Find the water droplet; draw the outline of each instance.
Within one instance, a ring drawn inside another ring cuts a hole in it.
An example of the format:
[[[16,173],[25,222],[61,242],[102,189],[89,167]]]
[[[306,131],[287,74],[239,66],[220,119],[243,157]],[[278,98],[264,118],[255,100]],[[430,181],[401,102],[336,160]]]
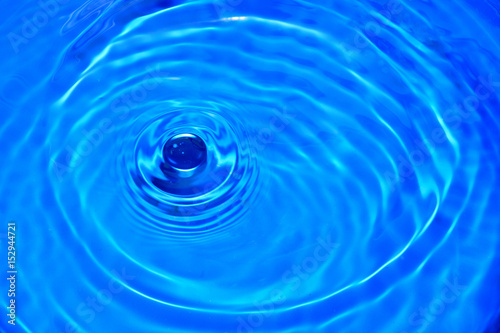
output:
[[[207,148],[205,143],[199,136],[192,134],[178,134],[168,140],[163,149],[163,156],[166,163],[171,167],[177,170],[190,170],[198,167],[206,161],[207,155]]]

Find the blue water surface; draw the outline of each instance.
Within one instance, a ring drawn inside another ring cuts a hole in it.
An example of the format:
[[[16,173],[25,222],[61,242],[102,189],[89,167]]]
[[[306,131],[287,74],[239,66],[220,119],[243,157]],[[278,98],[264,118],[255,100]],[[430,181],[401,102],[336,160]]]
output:
[[[0,16],[0,136],[2,147],[0,194],[1,332],[66,333],[82,332],[153,333],[356,333],[375,332],[500,333],[500,103],[500,3],[495,0],[393,0],[385,1],[219,0],[215,1],[91,0],[23,0],[16,2],[3,1]],[[10,294],[9,242],[8,223],[15,223],[15,296]],[[176,135],[190,140],[168,141]],[[7,308],[15,299],[15,311]]]

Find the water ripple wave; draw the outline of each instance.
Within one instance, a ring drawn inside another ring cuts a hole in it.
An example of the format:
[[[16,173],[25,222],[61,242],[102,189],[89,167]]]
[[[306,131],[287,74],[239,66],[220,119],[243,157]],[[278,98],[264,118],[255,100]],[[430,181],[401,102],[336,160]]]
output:
[[[497,18],[484,9],[475,14],[465,2],[390,1],[314,2],[288,0],[266,4],[248,1],[207,2],[103,1],[61,8],[60,38],[30,92],[14,95],[4,88],[0,95],[0,103],[10,110],[34,107],[34,119],[19,133],[20,114],[7,112],[0,134],[16,142],[6,153],[13,164],[5,167],[3,184],[27,171],[20,148],[32,142],[44,148],[28,156],[32,165],[47,172],[20,183],[19,189],[33,189],[34,206],[43,209],[40,224],[25,232],[24,239],[45,252],[47,263],[62,253],[59,266],[35,298],[48,301],[54,320],[37,323],[36,301],[19,318],[26,331],[55,331],[71,324],[85,332],[115,331],[130,332],[355,332],[484,332],[495,324],[499,302],[488,295],[499,295],[498,174],[500,164],[498,98],[500,76]],[[162,148],[171,137],[187,132],[199,136],[208,147],[206,163],[190,177],[180,177],[166,166]],[[30,83],[25,75],[11,73],[8,85],[23,92]],[[34,273],[26,277],[26,290],[35,290],[43,270],[35,264]],[[107,307],[102,312],[85,303],[88,295]],[[33,48],[52,41],[47,34],[27,45]],[[27,199],[19,193],[9,199],[17,209]],[[36,55],[25,63],[32,69],[43,61]],[[72,283],[57,287],[56,279],[64,277]],[[103,289],[114,299],[104,302]],[[49,233],[51,241],[36,236]],[[35,262],[35,255],[22,260]]]

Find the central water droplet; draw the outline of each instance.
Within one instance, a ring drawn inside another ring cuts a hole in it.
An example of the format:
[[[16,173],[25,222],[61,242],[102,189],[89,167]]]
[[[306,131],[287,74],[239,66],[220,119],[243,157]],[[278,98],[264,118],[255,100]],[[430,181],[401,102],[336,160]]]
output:
[[[189,170],[198,167],[206,161],[207,153],[207,149],[204,141],[196,135],[192,134],[178,134],[168,140],[163,149],[163,154],[165,162],[173,168],[180,170]]]

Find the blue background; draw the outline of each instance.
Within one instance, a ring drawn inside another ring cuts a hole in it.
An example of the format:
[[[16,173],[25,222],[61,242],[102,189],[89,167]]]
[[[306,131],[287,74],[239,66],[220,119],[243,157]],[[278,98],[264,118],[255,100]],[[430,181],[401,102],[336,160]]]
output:
[[[248,0],[194,1],[46,1],[3,2],[0,14],[0,139],[2,144],[0,184],[0,265],[7,277],[7,222],[16,220],[16,326],[7,323],[8,280],[0,278],[1,332],[283,332],[396,332],[499,332],[500,287],[499,228],[499,97],[500,85],[499,40],[500,4],[496,1],[252,1]],[[162,173],[162,147],[171,136],[188,132],[200,136],[209,148],[206,165],[193,176],[181,179]]]

